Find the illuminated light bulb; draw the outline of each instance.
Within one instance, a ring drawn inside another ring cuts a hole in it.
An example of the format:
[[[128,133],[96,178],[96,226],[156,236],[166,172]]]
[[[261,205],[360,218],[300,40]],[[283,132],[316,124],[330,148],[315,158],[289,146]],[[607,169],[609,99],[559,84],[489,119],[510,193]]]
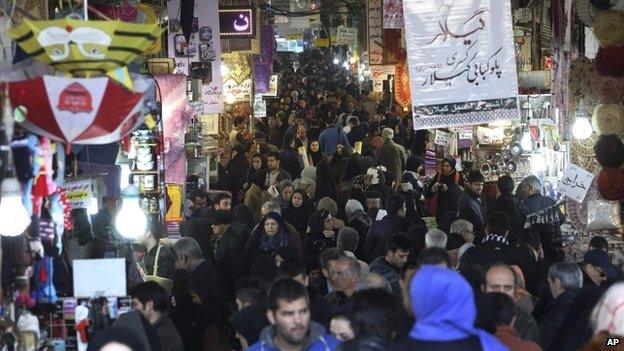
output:
[[[574,124],[572,128],[572,133],[574,137],[580,140],[584,140],[589,138],[593,131],[590,121],[587,117],[582,117],[578,116],[575,120]]]
[[[145,236],[147,223],[147,218],[139,203],[139,193],[137,187],[131,184],[124,189],[122,206],[115,219],[115,226],[120,235],[128,239],[141,239]]]
[[[353,56],[349,59],[349,63],[351,64],[355,64],[357,61],[356,57],[354,56]]]
[[[349,63],[346,61],[344,61],[342,65],[342,66],[344,69],[348,69],[349,67]]]
[[[223,77],[227,76],[229,72],[229,68],[225,63],[221,63],[220,70],[221,76]]]
[[[338,58],[334,58],[333,61],[334,64],[337,65],[340,63],[339,59]]]
[[[1,196],[0,203],[0,235],[5,236],[12,237],[21,235],[31,223],[31,219],[22,201],[22,195],[21,186],[16,178],[5,178],[0,185],[0,192]]]

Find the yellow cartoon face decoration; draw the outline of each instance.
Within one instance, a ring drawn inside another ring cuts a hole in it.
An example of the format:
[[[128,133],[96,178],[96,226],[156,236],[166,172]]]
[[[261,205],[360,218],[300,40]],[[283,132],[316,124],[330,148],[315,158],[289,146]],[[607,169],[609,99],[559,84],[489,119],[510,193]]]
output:
[[[90,76],[101,74],[125,66],[155,43],[160,37],[162,30],[158,24],[138,24],[115,21],[86,21],[70,19],[62,19],[50,21],[25,21],[10,32],[11,36],[22,48],[25,52],[39,61],[49,64],[58,70],[81,76]]]

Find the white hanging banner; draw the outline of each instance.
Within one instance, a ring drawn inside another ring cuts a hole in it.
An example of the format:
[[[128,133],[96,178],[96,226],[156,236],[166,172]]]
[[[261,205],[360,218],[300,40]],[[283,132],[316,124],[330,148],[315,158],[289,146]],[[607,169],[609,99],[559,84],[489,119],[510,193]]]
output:
[[[586,196],[592,184],[595,175],[574,164],[570,163],[565,171],[562,179],[558,181],[557,190],[560,194],[564,195],[573,200],[579,203],[582,203]]]
[[[382,6],[382,0],[367,0],[368,34],[368,46],[369,64],[374,65],[383,64],[383,29]]]
[[[443,0],[403,0],[408,60],[413,108],[414,128],[419,129],[479,124],[502,120],[519,120],[517,79],[510,0],[455,0],[451,2]]]

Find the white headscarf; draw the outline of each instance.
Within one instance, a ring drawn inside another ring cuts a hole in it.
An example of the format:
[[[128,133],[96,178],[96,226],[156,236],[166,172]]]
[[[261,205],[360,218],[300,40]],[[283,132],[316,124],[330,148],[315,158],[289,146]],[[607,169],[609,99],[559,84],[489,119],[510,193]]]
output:
[[[595,334],[605,331],[612,335],[624,336],[624,282],[620,282],[611,286],[605,293],[599,302],[594,308],[592,314],[592,325]]]

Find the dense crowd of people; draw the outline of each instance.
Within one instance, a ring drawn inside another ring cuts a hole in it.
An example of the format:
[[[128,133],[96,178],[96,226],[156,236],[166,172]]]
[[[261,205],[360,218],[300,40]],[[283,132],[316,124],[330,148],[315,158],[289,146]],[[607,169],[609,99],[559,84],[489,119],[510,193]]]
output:
[[[601,350],[608,337],[624,337],[624,285],[621,271],[611,263],[608,243],[602,236],[593,237],[581,262],[568,262],[563,258],[556,219],[553,223],[533,223],[527,218],[556,204],[543,194],[539,178],[529,175],[516,187],[512,176],[501,176],[497,183],[500,196],[490,203],[483,199],[484,177],[479,171],[461,170],[454,158],[444,158],[436,175],[427,178],[424,171],[427,131],[413,131],[410,115],[390,105],[378,105],[342,67],[332,64],[332,56],[317,49],[300,54],[300,68],[295,71],[287,61],[275,64],[281,76],[279,99],[268,103],[269,118],[256,120],[253,138],[244,137],[245,118],[236,118],[229,139],[232,154],[220,161],[219,189],[228,190],[211,197],[201,189],[192,193],[181,230],[183,237],[171,247],[159,245],[160,232],[153,226],[147,245],[146,268],[171,284],[149,282],[136,285],[131,292],[136,315],[146,322],[132,324],[140,337],[132,337],[118,325],[97,335],[93,345],[103,345],[99,339],[115,337],[134,350],[437,350]],[[425,224],[425,217],[434,217],[438,228]]]

